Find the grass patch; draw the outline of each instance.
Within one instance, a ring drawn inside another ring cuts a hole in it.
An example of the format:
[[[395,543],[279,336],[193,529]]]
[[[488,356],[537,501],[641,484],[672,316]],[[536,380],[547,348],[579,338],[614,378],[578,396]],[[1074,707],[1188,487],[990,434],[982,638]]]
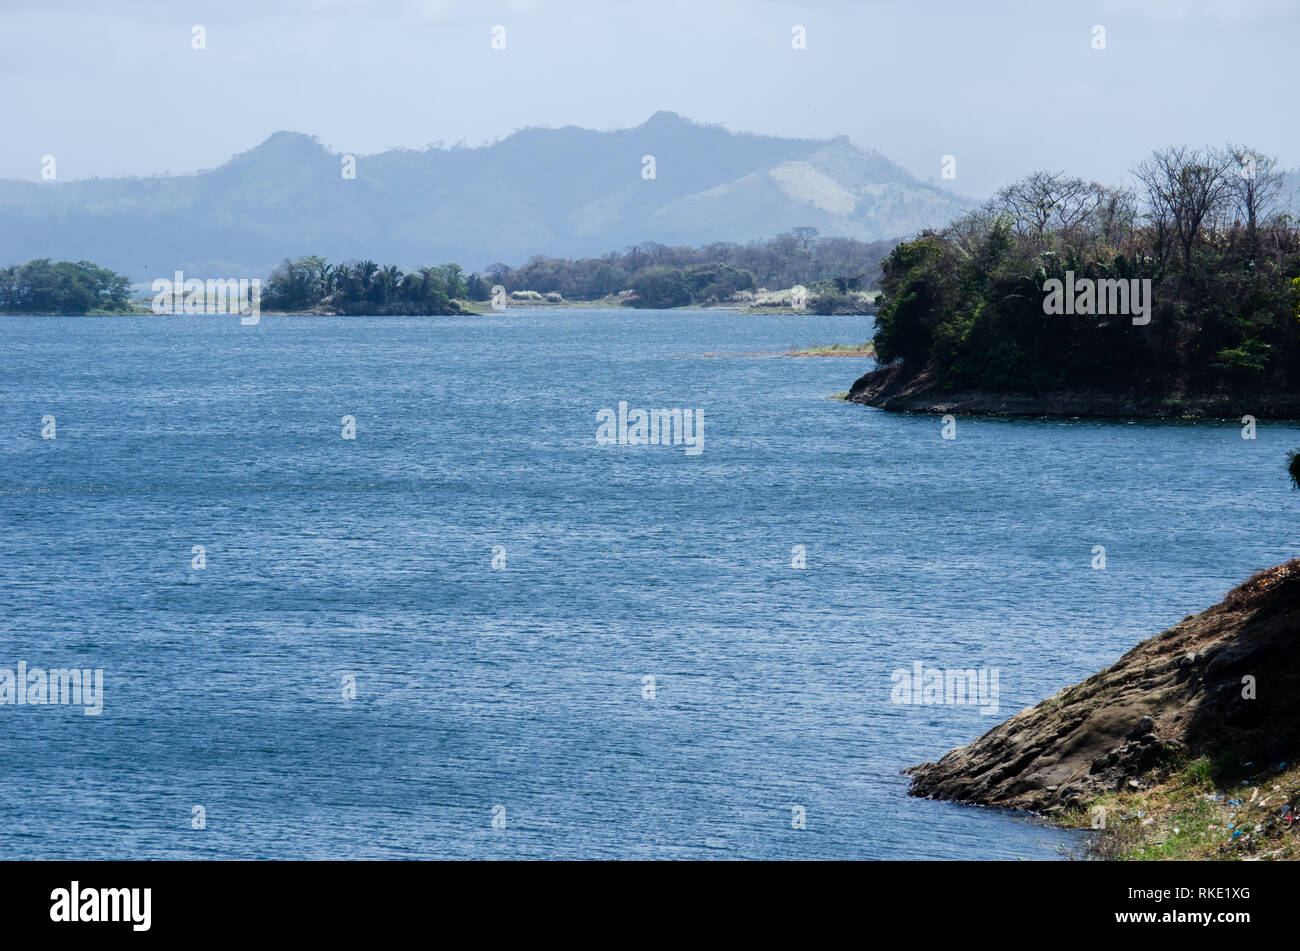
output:
[[[869,341],[858,345],[842,344],[838,343],[825,346],[815,347],[802,350],[791,349],[784,355],[797,357],[838,356],[849,356],[874,357],[876,354],[873,342]]]
[[[1086,857],[1108,860],[1158,861],[1165,860],[1300,860],[1300,767],[1289,763],[1264,767],[1223,755],[1214,758],[1202,757],[1176,765],[1166,772],[1149,777],[1151,784],[1139,789],[1128,788],[1096,798],[1084,808],[1073,810],[1061,817],[1061,824],[1075,828],[1092,828],[1100,809],[1105,825],[1087,846]]]

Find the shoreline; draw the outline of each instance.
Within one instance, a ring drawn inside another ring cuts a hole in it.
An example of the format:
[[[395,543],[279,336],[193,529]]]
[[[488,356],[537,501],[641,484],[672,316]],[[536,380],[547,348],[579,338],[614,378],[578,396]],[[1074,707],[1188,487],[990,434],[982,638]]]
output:
[[[748,316],[874,316],[874,311],[840,311],[830,314],[817,314],[814,310],[771,307],[755,308],[742,304],[685,305],[671,308],[635,308],[619,302],[604,299],[592,301],[527,302],[513,301],[506,308],[494,309],[488,302],[453,300],[459,309],[443,313],[413,314],[356,313],[324,309],[312,309],[285,311],[262,309],[260,317],[299,316],[344,317],[349,316],[488,316],[527,310],[617,310],[629,313],[651,310],[692,311],[711,311]],[[104,317],[127,316],[240,316],[216,312],[182,313],[155,313],[148,303],[141,300],[131,300],[128,309],[120,311],[96,311],[74,314],[52,312],[14,313],[2,312],[1,316],[91,316]]]
[[[1156,395],[1079,389],[1042,392],[1038,394],[973,390],[940,393],[932,376],[924,371],[913,374],[897,364],[870,371],[855,381],[849,391],[848,401],[892,412],[928,415],[960,415],[1018,418],[1070,418],[1184,420],[1240,420],[1246,416],[1276,420],[1300,420],[1300,393],[1169,393]]]
[[[1010,717],[967,745],[955,747],[938,760],[907,768],[911,796],[1023,811],[1065,828],[1099,830],[1088,851],[1101,858],[1300,858],[1300,763],[1300,663],[1293,649],[1294,633],[1300,623],[1300,558],[1255,574],[1213,606],[1134,646],[1112,665]]]
[[[631,313],[646,311],[711,311],[748,316],[874,316],[876,310],[853,309],[834,312],[830,314],[818,314],[810,308],[800,309],[776,306],[755,307],[742,303],[708,304],[690,304],[667,308],[647,308],[631,306],[613,297],[590,301],[566,300],[556,302],[514,301],[500,311],[495,310],[486,302],[457,301],[467,312],[483,315],[508,312],[514,310],[579,309],[603,309],[625,311]]]

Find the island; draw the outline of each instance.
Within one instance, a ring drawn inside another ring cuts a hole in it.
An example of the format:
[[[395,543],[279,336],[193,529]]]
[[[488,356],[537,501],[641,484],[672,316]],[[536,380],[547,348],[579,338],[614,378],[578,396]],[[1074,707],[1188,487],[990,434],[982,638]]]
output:
[[[1281,179],[1271,161],[1244,147],[1192,149],[1160,149],[1134,169],[1139,189],[1111,188],[1056,172],[1039,172],[1002,190],[997,197],[938,232],[926,232],[895,247],[883,263],[875,342],[880,365],[853,383],[849,400],[891,411],[1006,415],[1129,417],[1300,417],[1300,229],[1289,215],[1275,214]]]

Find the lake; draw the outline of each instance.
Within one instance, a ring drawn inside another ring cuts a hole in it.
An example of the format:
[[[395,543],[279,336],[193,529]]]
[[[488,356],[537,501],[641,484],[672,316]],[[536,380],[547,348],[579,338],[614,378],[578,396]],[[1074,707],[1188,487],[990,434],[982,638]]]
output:
[[[1286,452],[1300,447],[1300,428],[1261,420],[1253,441],[1233,421],[1193,424],[959,419],[949,440],[938,418],[899,416],[831,399],[873,364],[869,359],[753,356],[871,337],[870,317],[752,317],[702,311],[531,310],[464,318],[265,317],[254,327],[230,317],[0,318],[0,588],[4,604],[0,667],[103,669],[103,712],[88,717],[78,705],[0,705],[0,858],[434,858],[1053,859],[1071,835],[1005,812],[909,799],[901,770],[975,738],[1004,718],[1111,663],[1137,642],[1212,604],[1251,573],[1296,555]],[[598,413],[620,406],[703,412],[698,446],[597,444]],[[979,705],[894,703],[895,673],[925,668],[998,672],[997,712]]]

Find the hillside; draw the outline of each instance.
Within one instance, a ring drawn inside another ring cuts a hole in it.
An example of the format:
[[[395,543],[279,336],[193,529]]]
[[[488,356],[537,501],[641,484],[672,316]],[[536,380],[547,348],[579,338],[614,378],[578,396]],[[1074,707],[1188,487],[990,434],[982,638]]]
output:
[[[1118,807],[1142,803],[1146,809],[1205,813],[1213,819],[1213,810],[1248,811],[1262,802],[1259,792],[1277,791],[1275,816],[1258,805],[1259,835],[1272,817],[1277,835],[1290,830],[1295,789],[1287,785],[1294,777],[1284,772],[1300,751],[1300,660],[1295,649],[1300,632],[1300,559],[1258,574],[1228,594],[1222,602],[1137,645],[1107,669],[1015,715],[970,744],[910,770],[912,795],[1045,812],[1066,821],[1099,804],[1107,806],[1114,826]],[[1222,820],[1200,827],[1208,840],[1235,839],[1233,825]],[[1181,835],[1188,823],[1165,830]]]
[[[306,134],[281,131],[215,169],[189,175],[66,182],[0,181],[0,265],[41,257],[92,260],[141,281],[179,268],[210,273],[266,273],[283,258],[312,253],[336,260],[353,257],[395,261],[404,266],[457,261],[474,271],[498,261],[517,264],[536,254],[579,257],[646,242],[698,246],[717,241],[749,242],[800,226],[814,226],[824,235],[872,240],[903,237],[943,223],[970,203],[917,179],[878,153],[854,148],[847,139],[801,140],[737,133],[661,111],[636,128],[604,132],[576,128],[524,129],[486,147],[390,151],[357,158],[355,180],[341,177],[341,156]],[[655,156],[655,178],[642,179],[642,156]]]

